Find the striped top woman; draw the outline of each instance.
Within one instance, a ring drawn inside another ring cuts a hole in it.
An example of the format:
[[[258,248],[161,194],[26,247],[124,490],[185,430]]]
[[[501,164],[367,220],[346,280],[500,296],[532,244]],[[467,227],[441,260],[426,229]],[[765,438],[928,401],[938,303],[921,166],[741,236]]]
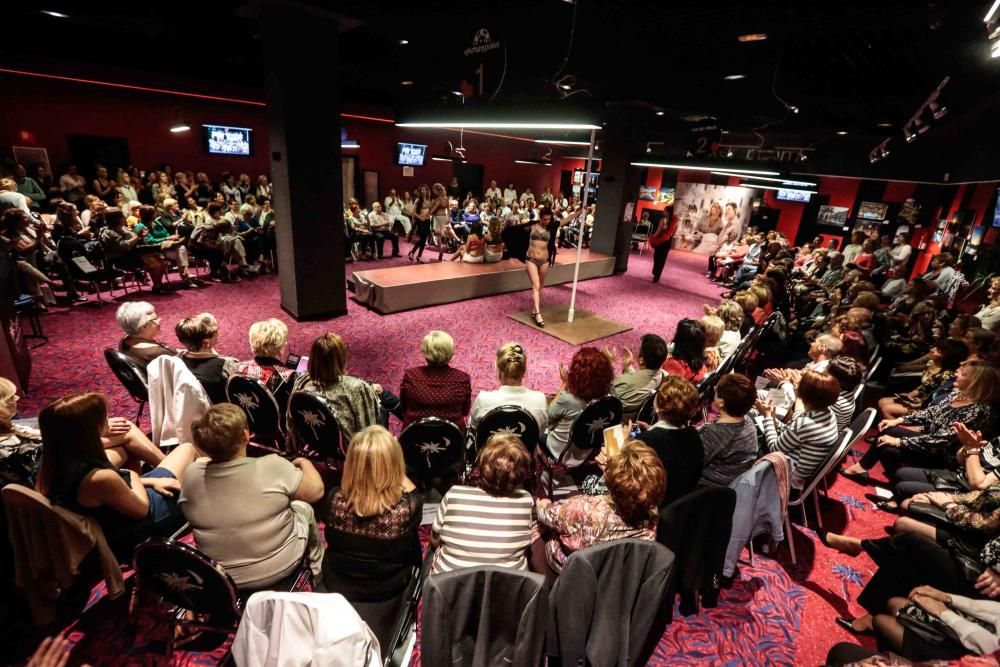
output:
[[[791,484],[799,488],[814,475],[825,462],[836,446],[840,436],[836,417],[831,408],[836,402],[840,393],[839,381],[830,375],[813,371],[804,371],[798,386],[798,397],[803,403],[804,411],[796,415],[789,424],[782,427],[773,416],[774,405],[769,401],[757,401],[757,409],[764,418],[763,423],[764,436],[769,450],[784,453],[795,461]]]
[[[478,487],[459,485],[452,487],[442,499],[432,529],[431,545],[436,548],[429,574],[452,571],[460,568],[490,565],[528,570],[526,551],[530,543],[533,525],[533,498],[522,486],[529,471],[530,455],[519,437],[509,434],[497,434],[489,440],[478,456],[480,482]]]

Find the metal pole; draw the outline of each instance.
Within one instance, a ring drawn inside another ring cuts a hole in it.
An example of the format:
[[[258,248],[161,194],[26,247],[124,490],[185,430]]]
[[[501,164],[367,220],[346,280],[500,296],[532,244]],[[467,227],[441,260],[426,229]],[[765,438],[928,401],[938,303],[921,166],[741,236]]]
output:
[[[582,240],[584,235],[586,219],[586,209],[588,201],[589,186],[595,143],[595,135],[596,131],[592,128],[583,184],[583,193],[580,218],[578,217],[580,229],[577,245],[577,251],[570,305],[567,320],[569,324],[574,322],[575,306],[580,266],[582,255]]]

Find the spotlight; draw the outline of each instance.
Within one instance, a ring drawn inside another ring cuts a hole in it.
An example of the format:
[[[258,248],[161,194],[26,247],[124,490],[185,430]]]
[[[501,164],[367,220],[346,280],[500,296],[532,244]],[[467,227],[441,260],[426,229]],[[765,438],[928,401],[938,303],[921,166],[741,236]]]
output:
[[[803,162],[807,160],[808,159],[808,155],[804,153],[803,153],[799,155],[799,160]]]
[[[878,127],[886,128],[890,128],[892,127],[892,123],[886,122],[882,122],[877,124]]]
[[[740,80],[745,78],[745,74],[733,74],[722,77],[724,80],[731,81]]]
[[[652,151],[651,146],[647,144],[645,153],[650,154]]]
[[[64,13],[48,10],[41,10],[41,14],[42,13],[51,17],[58,18],[69,18],[69,15]]]
[[[460,97],[463,97],[463,93],[461,91],[454,90],[449,92],[453,95]]]
[[[846,135],[849,133],[846,131],[837,131],[836,134],[839,135],[844,136],[842,135]]]
[[[571,90],[572,87],[568,84],[560,84],[559,87],[560,88],[564,90]]]
[[[729,157],[733,157],[734,151],[730,148],[727,152],[726,156]]]
[[[661,110],[659,111],[657,111],[656,114],[658,116],[664,116],[665,112]]]
[[[170,132],[175,133],[180,133],[188,131],[191,129],[189,125],[182,121],[177,123],[176,123],[170,128]]]
[[[400,44],[398,45],[408,45],[409,43],[409,41],[405,39],[400,39],[398,43]]]
[[[797,106],[791,105],[787,107],[792,113],[797,114],[799,113],[799,109]]]
[[[404,80],[400,82],[400,85],[405,86],[412,86],[414,81],[410,80]]]
[[[917,137],[918,136],[914,133],[907,133],[905,136],[905,141],[908,143],[912,143]]]
[[[762,41],[767,39],[768,35],[765,33],[752,33],[738,36],[738,41],[743,42],[749,42]]]

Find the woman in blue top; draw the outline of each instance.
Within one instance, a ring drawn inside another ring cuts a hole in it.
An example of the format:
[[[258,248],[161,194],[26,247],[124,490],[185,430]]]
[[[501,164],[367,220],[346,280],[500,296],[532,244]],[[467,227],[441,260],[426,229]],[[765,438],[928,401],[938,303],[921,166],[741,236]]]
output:
[[[189,257],[185,243],[185,239],[164,224],[165,217],[156,218],[156,210],[153,206],[143,205],[138,208],[139,220],[133,231],[141,237],[145,232],[144,244],[158,246],[162,254],[178,266],[182,281],[190,286],[195,287],[199,284],[189,273]],[[163,202],[165,207],[172,202],[176,206],[176,200],[168,199]]]

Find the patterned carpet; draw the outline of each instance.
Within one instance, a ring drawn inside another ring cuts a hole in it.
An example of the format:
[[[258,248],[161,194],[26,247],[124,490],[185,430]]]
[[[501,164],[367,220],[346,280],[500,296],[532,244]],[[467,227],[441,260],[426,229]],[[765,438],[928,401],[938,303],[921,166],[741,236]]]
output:
[[[528,293],[515,293],[382,317],[349,300],[349,315],[329,321],[296,324],[279,308],[276,276],[266,276],[234,285],[213,284],[202,290],[184,290],[167,296],[142,295],[156,305],[164,323],[163,341],[174,342],[172,327],[181,317],[204,311],[215,313],[221,325],[220,353],[245,358],[250,354],[245,332],[252,321],[275,316],[290,324],[292,351],[304,354],[315,335],[332,329],[350,342],[350,372],[397,390],[404,368],[422,363],[419,348],[420,336],[433,327],[451,332],[458,345],[453,365],[471,373],[474,392],[495,387],[494,352],[504,341],[519,340],[529,353],[528,386],[551,393],[559,387],[558,364],[568,362],[575,348],[520,324],[503,315],[530,306]],[[776,560],[758,554],[755,567],[741,562],[741,580],[722,595],[720,607],[673,621],[649,665],[820,665],[832,644],[853,639],[833,622],[836,616],[861,613],[854,600],[874,567],[865,555],[854,560],[821,546],[812,530],[794,526],[798,565],[792,566],[786,547],[781,549]],[[652,331],[670,339],[679,318],[700,316],[702,304],[717,302],[720,290],[703,277],[704,257],[673,251],[661,284],[650,283],[651,254],[632,254],[626,274],[580,283],[577,306],[634,325],[635,329],[600,342],[636,347],[642,334]],[[121,335],[114,321],[114,307],[55,308],[41,319],[51,342],[34,351],[34,371],[30,394],[21,404],[23,416],[34,416],[46,401],[71,390],[97,389],[110,395],[114,413],[133,417],[135,406],[107,369],[100,351],[114,345]],[[880,536],[891,517],[874,510],[863,495],[866,489],[842,478],[831,479],[829,498],[821,501],[825,528],[862,537]],[[112,626],[99,623],[75,636],[91,646],[101,646],[100,636]],[[569,302],[569,286],[545,289],[546,303]],[[179,655],[185,664],[212,664],[211,653]],[[132,655],[118,659],[119,664],[153,664],[152,657]],[[380,262],[380,267],[408,263],[405,258]],[[348,270],[364,268],[368,263],[354,263]],[[797,508],[792,519],[802,522]],[[810,509],[809,526],[816,526]]]

